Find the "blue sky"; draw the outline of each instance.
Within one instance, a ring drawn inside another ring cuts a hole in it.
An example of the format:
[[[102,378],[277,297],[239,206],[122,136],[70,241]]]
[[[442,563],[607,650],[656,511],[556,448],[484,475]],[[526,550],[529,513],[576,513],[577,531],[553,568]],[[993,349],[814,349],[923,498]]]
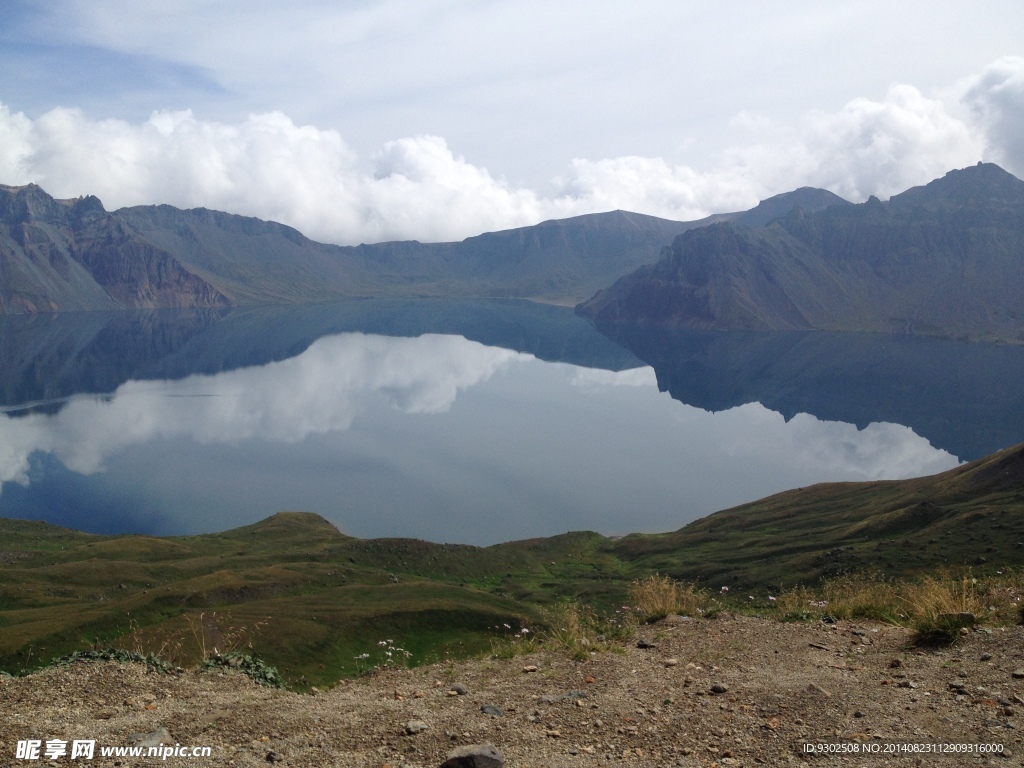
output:
[[[285,221],[324,241],[355,242],[402,237],[450,239],[554,217],[621,207],[681,219],[750,206],[763,197],[805,184],[828,187],[850,199],[883,197],[983,158],[1024,174],[1024,6],[1017,0],[958,2],[636,2],[425,0],[417,2],[148,2],[137,0],[5,2],[0,51],[0,184],[36,182],[59,197],[95,193],[109,206],[164,202],[185,207],[201,205]]]

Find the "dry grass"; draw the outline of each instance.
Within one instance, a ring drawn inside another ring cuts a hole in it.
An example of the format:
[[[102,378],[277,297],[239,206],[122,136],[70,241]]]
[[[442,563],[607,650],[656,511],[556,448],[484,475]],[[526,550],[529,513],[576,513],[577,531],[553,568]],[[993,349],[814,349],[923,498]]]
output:
[[[230,612],[222,613],[214,611],[210,613],[186,614],[182,617],[184,624],[177,626],[168,621],[157,628],[143,628],[133,619],[129,620],[130,632],[116,641],[115,646],[147,656],[163,660],[177,666],[189,666],[230,654],[252,654],[255,641],[270,619],[259,620],[251,625],[236,624]]]
[[[805,587],[796,587],[780,594],[775,604],[781,618],[812,620],[826,615],[843,619],[869,618],[915,628],[915,642],[922,644],[947,644],[953,642],[962,631],[976,624],[1006,625],[1024,622],[1024,572],[1007,570],[981,578],[974,577],[970,572],[958,573],[947,572],[913,581],[888,580],[875,576],[849,576],[826,582],[819,593]]]
[[[656,574],[633,582],[629,589],[630,603],[637,621],[650,622],[661,619],[670,614],[688,615],[693,616],[702,614],[712,607],[711,594],[691,583],[682,583],[665,576]]]

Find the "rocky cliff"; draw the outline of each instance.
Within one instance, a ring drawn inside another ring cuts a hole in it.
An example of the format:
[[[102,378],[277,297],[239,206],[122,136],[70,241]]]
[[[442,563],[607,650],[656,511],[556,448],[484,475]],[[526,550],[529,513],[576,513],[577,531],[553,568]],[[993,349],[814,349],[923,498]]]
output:
[[[172,254],[154,244],[129,224],[106,212],[97,197],[86,197],[75,200],[55,200],[34,184],[21,187],[0,186],[0,312],[8,313],[69,310],[166,307],[227,306],[232,300],[186,266]]]
[[[978,164],[898,195],[883,204],[875,197],[860,205],[835,205],[812,213],[797,207],[767,226],[752,228],[725,221],[679,235],[656,263],[639,269],[577,307],[578,312],[600,323],[622,323],[723,330],[819,329],[841,331],[895,332],[1024,342],[1024,183],[992,164]]]

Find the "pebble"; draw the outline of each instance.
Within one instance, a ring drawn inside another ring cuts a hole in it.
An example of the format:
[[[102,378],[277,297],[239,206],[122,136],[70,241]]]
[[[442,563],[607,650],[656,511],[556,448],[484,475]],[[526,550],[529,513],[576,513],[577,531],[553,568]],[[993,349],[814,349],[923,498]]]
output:
[[[711,692],[715,694],[722,694],[727,693],[729,689],[726,685],[720,683],[716,683],[711,686]]]
[[[175,743],[173,738],[165,727],[161,727],[154,731],[147,733],[134,733],[129,736],[129,741],[133,746],[146,747],[154,747],[166,744],[171,746]]]
[[[425,731],[429,729],[429,725],[423,721],[413,720],[407,723],[405,727],[405,734],[412,735]]]
[[[664,661],[664,666],[669,667],[673,667],[678,665],[678,660],[674,658],[669,658]]]
[[[500,751],[491,743],[464,746],[449,752],[445,761],[439,768],[504,768],[504,758]]]
[[[1017,679],[1024,679],[1024,669],[1016,669],[1011,674],[1012,678]]]
[[[505,717],[505,712],[501,708],[496,705],[490,704],[486,704],[482,706],[480,711],[484,714],[490,715],[496,717]]]

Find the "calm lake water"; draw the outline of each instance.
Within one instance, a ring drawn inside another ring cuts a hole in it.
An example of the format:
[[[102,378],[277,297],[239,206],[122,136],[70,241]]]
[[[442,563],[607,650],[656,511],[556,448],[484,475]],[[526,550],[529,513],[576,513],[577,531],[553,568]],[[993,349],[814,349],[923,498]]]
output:
[[[359,537],[401,536],[480,544],[587,529],[610,534],[672,530],[700,516],[779,491],[822,481],[897,478],[931,474],[1024,439],[1024,349],[938,340],[816,333],[739,334],[596,329],[567,310],[519,301],[352,301],[326,305],[221,311],[121,313],[0,318],[0,515],[46,521],[89,531],[176,534],[214,531],[254,522],[280,510],[312,510]]]

